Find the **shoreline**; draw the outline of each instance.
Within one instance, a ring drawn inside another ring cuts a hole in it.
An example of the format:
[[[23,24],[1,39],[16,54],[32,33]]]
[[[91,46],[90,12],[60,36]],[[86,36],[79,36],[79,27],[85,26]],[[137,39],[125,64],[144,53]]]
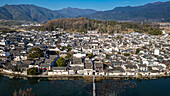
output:
[[[44,75],[25,75],[21,74],[7,73],[2,71],[1,70],[0,75],[9,77],[10,78],[15,78],[13,77],[22,78],[44,78],[50,80],[65,80],[67,77],[69,81],[69,77],[70,78],[77,78],[81,79],[79,78],[85,79],[90,81],[91,80],[92,80],[93,75],[56,75],[52,76]],[[135,75],[131,76],[128,75],[124,76],[114,76],[116,75],[112,76],[103,76],[95,75],[96,81],[111,79],[119,79],[130,80],[128,79],[137,80],[148,80],[155,79],[166,78],[170,78],[170,75],[162,75],[148,76],[144,76],[140,77]],[[73,79],[70,79],[71,80]]]

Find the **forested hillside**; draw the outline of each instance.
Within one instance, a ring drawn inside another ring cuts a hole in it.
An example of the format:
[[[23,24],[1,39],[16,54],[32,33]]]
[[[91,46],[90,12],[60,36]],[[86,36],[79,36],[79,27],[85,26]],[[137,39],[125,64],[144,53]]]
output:
[[[87,30],[94,30],[98,31],[102,33],[111,33],[109,34],[118,33],[124,33],[129,32],[130,29],[132,33],[134,31],[136,32],[147,33],[155,35],[160,34],[161,34],[161,32],[159,28],[150,26],[149,25],[141,24],[126,22],[121,22],[109,21],[105,21],[90,19],[82,17],[80,18],[74,18],[58,19],[52,20],[47,22],[43,27],[39,28],[39,30],[45,30],[52,31],[57,29],[55,28],[61,28],[69,32],[87,32]]]

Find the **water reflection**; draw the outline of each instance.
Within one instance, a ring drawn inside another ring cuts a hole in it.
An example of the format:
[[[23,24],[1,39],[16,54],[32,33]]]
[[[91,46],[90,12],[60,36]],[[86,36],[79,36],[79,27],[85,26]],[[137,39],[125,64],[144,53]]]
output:
[[[137,86],[136,82],[132,81],[118,80],[102,80],[102,82],[98,82],[96,86],[97,88],[97,95],[100,96],[117,96],[124,95],[125,90],[137,87]]]
[[[29,85],[30,83],[31,85],[39,83],[39,78],[28,78]]]
[[[19,91],[19,89],[25,90],[28,88],[32,88],[33,93],[37,94],[37,96],[92,96],[93,89],[92,84],[93,83],[82,78],[65,78],[62,80],[63,78],[57,78],[57,81],[55,78],[48,80],[48,78],[26,78],[29,80],[27,80],[16,78],[11,79],[7,77],[1,76],[0,77],[0,90],[1,96],[12,96],[12,94],[15,90],[18,91]],[[154,93],[155,93],[154,96],[160,96],[158,95],[163,94],[165,95],[169,93],[169,90],[170,86],[167,85],[170,84],[170,78],[166,79],[152,80],[129,80],[115,79],[111,78],[113,79],[103,80],[96,82],[96,86],[97,96],[149,96]],[[159,90],[160,91],[155,91],[155,90]]]
[[[59,94],[61,95],[59,96],[69,96],[67,95],[72,96],[91,96],[92,94],[92,85],[91,87],[92,83],[90,82],[86,82],[83,80],[53,80],[49,81],[50,83],[50,84],[49,88],[52,89],[58,89],[55,91]]]
[[[19,88],[24,87],[26,85],[25,81],[19,78],[15,78],[11,79],[7,77],[3,77],[1,83],[5,85],[5,87],[6,87],[10,90],[16,89],[15,90]]]

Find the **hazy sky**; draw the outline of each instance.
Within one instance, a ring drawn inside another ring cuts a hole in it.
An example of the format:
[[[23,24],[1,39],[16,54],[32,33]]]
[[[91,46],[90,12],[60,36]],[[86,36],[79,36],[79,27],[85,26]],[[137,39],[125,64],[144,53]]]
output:
[[[90,9],[101,10],[101,11],[106,10],[110,10],[116,7],[123,6],[133,6],[142,5],[147,3],[151,3],[161,1],[161,2],[170,1],[170,0],[0,0],[0,6],[2,6],[6,4],[10,4],[8,5],[15,4],[32,4],[43,7],[55,10],[64,8],[69,7],[77,8],[88,9],[86,8]]]

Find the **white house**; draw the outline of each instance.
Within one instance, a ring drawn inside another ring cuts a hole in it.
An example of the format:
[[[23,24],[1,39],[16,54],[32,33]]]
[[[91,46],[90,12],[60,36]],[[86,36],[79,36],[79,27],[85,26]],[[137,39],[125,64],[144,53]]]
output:
[[[154,51],[154,55],[159,55],[160,54],[160,50],[159,49],[155,49]]]
[[[73,57],[79,58],[84,57],[87,55],[82,53],[76,53],[78,54],[73,54]]]
[[[49,70],[48,75],[68,75],[68,70],[67,72],[66,67],[52,67],[52,71],[50,71]]]

